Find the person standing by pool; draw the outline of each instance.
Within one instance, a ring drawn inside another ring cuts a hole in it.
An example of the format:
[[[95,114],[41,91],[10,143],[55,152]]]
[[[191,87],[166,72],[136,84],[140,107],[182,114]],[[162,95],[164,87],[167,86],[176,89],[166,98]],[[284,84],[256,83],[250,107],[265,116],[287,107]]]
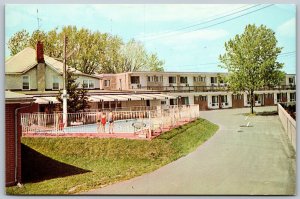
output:
[[[100,133],[101,125],[101,111],[98,110],[96,114],[96,118],[97,128],[97,133]]]
[[[104,134],[105,132],[106,118],[106,114],[104,111],[101,116],[101,120],[102,130]]]
[[[109,134],[112,133],[113,133],[114,118],[114,116],[112,111],[111,109],[108,115],[109,129]]]

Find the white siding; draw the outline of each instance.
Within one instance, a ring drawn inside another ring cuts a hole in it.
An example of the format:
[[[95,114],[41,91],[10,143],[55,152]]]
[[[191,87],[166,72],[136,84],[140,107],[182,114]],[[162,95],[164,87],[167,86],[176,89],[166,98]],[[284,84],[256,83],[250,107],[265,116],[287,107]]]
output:
[[[46,72],[45,77],[46,85],[45,83],[46,89],[51,89],[52,91],[53,85],[53,76],[58,76],[59,78],[59,86],[61,90],[63,87],[63,79],[62,75],[61,75],[48,66],[46,66]]]
[[[11,90],[9,89],[15,89],[22,90],[23,82],[22,76],[26,75],[29,76],[30,82],[30,89],[37,89],[36,76],[36,68],[34,68],[23,74],[17,75],[10,75],[6,74],[5,77],[6,78],[5,83],[5,89]]]

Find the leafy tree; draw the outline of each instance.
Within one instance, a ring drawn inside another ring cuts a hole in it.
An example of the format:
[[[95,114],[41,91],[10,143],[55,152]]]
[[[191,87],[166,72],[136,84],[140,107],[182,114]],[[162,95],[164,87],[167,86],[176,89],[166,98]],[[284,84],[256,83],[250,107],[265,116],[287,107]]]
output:
[[[155,54],[152,54],[148,55],[147,61],[149,62],[147,64],[150,70],[151,71],[155,71],[162,72],[164,71],[163,64],[164,66],[164,61],[160,60],[159,59],[157,55],[158,54],[153,53]]]
[[[64,34],[68,36],[67,52],[71,52],[75,49],[78,49],[67,60],[67,64],[84,73],[91,74],[96,72],[101,73],[116,73],[142,70],[149,71],[162,70],[163,61],[159,60],[156,54],[151,54],[147,53],[144,47],[141,43],[134,40],[124,43],[120,37],[97,31],[93,32],[88,29],[84,28],[79,29],[75,26],[65,26],[60,30],[56,28],[47,32],[38,30],[34,31],[30,36],[26,29],[16,33],[10,38],[8,47],[11,51],[11,55],[14,55],[28,46],[35,48],[37,41],[40,40],[44,42],[44,53],[51,57],[58,58],[62,58],[63,54],[63,42]]]
[[[69,97],[67,100],[67,107],[68,113],[75,113],[79,111],[83,111],[84,109],[89,107],[87,101],[87,94],[86,96],[87,91],[83,87],[81,88],[77,88],[79,87],[79,83],[75,83],[77,78],[75,74],[69,70],[67,72],[67,79],[68,79],[66,87]],[[60,90],[58,97],[57,95],[57,99],[61,102],[60,105],[61,106],[60,108],[62,111],[63,105],[63,100],[61,96],[61,92]]]
[[[243,34],[237,35],[232,39],[225,43],[225,48],[226,52],[222,55],[218,56],[222,64],[219,66],[228,70],[228,75],[227,80],[229,84],[229,88],[234,91],[246,91],[250,96],[250,101],[251,113],[253,113],[254,99],[254,91],[266,86],[275,86],[279,85],[285,75],[281,70],[285,64],[277,62],[277,56],[281,53],[282,47],[277,47],[277,41],[275,36],[275,32],[263,25],[258,27],[255,25],[247,25]]]
[[[8,48],[10,49],[10,53],[12,56],[16,54],[25,48],[29,46],[29,41],[30,37],[28,32],[24,29],[16,33],[9,39],[8,44]]]

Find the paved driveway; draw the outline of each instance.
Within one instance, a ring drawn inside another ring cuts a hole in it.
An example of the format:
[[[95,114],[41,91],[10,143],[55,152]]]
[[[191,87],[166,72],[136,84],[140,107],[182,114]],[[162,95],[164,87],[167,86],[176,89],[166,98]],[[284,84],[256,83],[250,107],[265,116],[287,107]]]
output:
[[[284,195],[286,194],[291,195],[295,194],[295,172],[296,168],[295,155],[293,148],[289,143],[279,120],[278,116],[264,116],[246,117],[243,113],[249,112],[248,108],[234,109],[209,111],[201,112],[201,117],[205,118],[219,125],[220,129],[213,137],[199,147],[193,152],[186,156],[177,160],[151,173],[134,178],[130,180],[118,183],[99,189],[90,191],[82,194],[186,194],[203,194],[207,195],[212,194],[257,194],[262,195],[267,194]],[[255,109],[258,111],[268,110],[272,109],[276,111],[276,107],[264,107]],[[240,127],[240,125],[246,125],[250,121],[249,127]]]

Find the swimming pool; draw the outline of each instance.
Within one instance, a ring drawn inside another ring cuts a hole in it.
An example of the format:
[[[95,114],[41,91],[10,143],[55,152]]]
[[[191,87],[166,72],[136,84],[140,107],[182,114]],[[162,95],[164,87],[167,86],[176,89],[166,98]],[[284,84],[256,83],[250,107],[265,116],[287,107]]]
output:
[[[139,123],[143,127],[149,127],[149,120],[147,119],[130,119],[126,120],[118,120],[113,123],[113,132],[116,133],[133,133],[138,129],[133,126],[133,124]],[[77,125],[65,127],[63,131],[66,133],[96,133],[99,131],[97,130],[98,124],[93,123],[95,124]],[[109,132],[109,123],[106,123],[104,132],[103,131],[100,126],[99,133],[107,133]]]

